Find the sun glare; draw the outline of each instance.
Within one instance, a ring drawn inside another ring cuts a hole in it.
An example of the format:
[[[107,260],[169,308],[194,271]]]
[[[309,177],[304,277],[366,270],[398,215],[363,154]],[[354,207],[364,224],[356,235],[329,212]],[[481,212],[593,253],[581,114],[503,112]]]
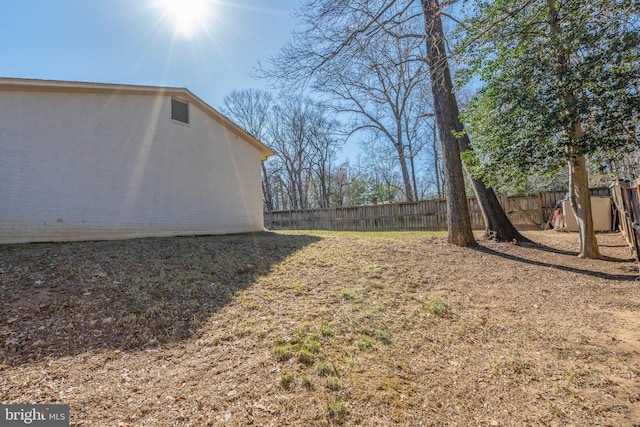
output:
[[[211,13],[212,3],[213,0],[157,0],[157,5],[161,10],[164,18],[172,23],[175,33],[183,37],[188,38],[194,36],[197,32],[205,29],[208,18]]]

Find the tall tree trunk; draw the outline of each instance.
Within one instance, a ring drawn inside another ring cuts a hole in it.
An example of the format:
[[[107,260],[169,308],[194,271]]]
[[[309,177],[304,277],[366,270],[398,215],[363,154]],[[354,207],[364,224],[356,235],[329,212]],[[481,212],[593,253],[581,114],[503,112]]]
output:
[[[434,110],[443,152],[443,164],[445,175],[445,190],[447,206],[447,215],[448,237],[449,242],[462,246],[475,246],[476,242],[473,234],[465,188],[459,144],[453,132],[455,125],[453,121],[458,113],[452,108],[456,101],[452,97],[452,82],[446,56],[444,41],[444,34],[439,13],[440,8],[437,0],[421,0],[426,32],[427,54],[434,104]]]
[[[575,147],[569,147],[570,159],[569,163],[570,173],[570,204],[576,218],[578,224],[580,239],[580,251],[578,256],[581,258],[590,258],[594,259],[601,258],[595,233],[591,205],[591,200],[588,182],[588,173],[586,167],[586,161],[584,155],[578,152]]]
[[[412,188],[410,176],[408,169],[404,148],[404,147],[400,140],[395,146],[397,152],[402,175],[405,192],[406,197],[408,201],[414,201],[413,193]]]
[[[330,194],[329,189],[331,185],[331,182],[327,183],[327,178],[326,174],[323,169],[323,171],[321,181],[321,191],[322,193],[321,198],[322,206],[320,207],[326,208],[330,207]],[[330,174],[329,177],[330,179]]]
[[[417,182],[415,170],[415,166],[413,148],[410,142],[409,147],[410,157],[411,175],[413,187],[414,201],[419,201]]]
[[[270,184],[269,179],[265,165],[264,160],[261,162],[262,174],[262,185],[265,203],[267,211],[272,211],[274,207],[273,202],[273,196]]]
[[[583,258],[601,258],[595,234],[591,205],[591,200],[588,182],[588,173],[584,155],[578,146],[573,143],[579,140],[583,135],[583,129],[576,111],[572,106],[576,99],[574,92],[569,87],[563,97],[567,110],[567,115],[573,119],[568,131],[571,144],[568,148],[570,176],[569,186],[570,204],[578,224],[580,239],[580,251],[578,257]],[[552,0],[547,0],[548,22],[551,33],[554,37],[559,37],[561,31],[556,2]],[[565,49],[560,46],[557,59],[557,65],[562,72],[570,71],[570,59]]]
[[[443,162],[445,166],[446,183],[450,183],[452,179],[462,180],[462,164],[459,153],[470,149],[468,136],[464,135],[459,138],[455,135],[463,131],[463,127],[459,117],[459,111],[455,95],[444,44],[444,37],[438,0],[421,0],[422,8],[424,13],[428,47],[427,58],[431,75],[436,117],[442,143],[443,155]],[[472,185],[481,209],[485,224],[485,236],[501,241],[529,241],[517,231],[506,215],[492,189],[486,187],[482,181],[473,177],[469,174],[472,180]],[[451,177],[448,169],[452,161],[451,155],[456,157],[460,176]],[[461,191],[466,203],[466,196],[464,190],[464,181],[454,184],[458,186],[462,184]],[[457,146],[457,154],[447,153],[453,145]],[[447,201],[452,196],[448,190]]]
[[[439,153],[437,146],[437,135],[436,131],[437,127],[434,123],[433,132],[433,148],[434,158],[435,176],[437,192],[438,199],[441,199],[443,195],[442,192],[442,187],[440,182],[440,178]]]

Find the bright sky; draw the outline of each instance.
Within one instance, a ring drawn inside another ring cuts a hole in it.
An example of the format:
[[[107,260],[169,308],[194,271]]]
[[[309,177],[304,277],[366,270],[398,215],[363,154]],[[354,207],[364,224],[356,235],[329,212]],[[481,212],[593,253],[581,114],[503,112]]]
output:
[[[220,108],[223,97],[233,89],[264,88],[266,83],[252,78],[249,74],[259,60],[263,63],[280,48],[289,37],[295,23],[291,15],[300,0],[13,0],[0,3],[0,36],[1,44],[0,77],[10,77],[129,84],[186,87],[215,108]]]

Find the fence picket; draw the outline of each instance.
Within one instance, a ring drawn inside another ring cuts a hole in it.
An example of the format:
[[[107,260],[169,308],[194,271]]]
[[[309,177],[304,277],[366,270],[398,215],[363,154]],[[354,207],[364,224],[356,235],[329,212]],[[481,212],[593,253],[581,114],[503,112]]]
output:
[[[640,178],[633,183],[626,181],[615,181],[610,188],[613,201],[617,211],[620,229],[637,260],[640,262]]]
[[[446,230],[447,225],[446,214],[446,200],[435,199],[421,201],[384,204],[291,211],[273,211],[264,213],[264,223],[266,228],[271,230],[292,229],[314,229],[356,231],[413,230]],[[554,207],[558,201],[563,199],[567,192],[563,191],[551,191],[528,195],[520,195],[514,196],[498,195],[499,200],[513,224],[520,229],[541,229],[552,216]],[[468,198],[473,229],[484,229],[484,221],[477,200],[473,197]],[[591,189],[591,194],[597,196],[609,196],[611,191],[607,188]],[[640,219],[640,209],[637,214]]]

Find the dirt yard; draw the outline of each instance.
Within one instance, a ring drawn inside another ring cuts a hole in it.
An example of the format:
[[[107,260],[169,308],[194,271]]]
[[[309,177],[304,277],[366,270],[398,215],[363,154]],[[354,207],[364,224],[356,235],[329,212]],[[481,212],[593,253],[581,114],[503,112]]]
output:
[[[637,266],[620,234],[598,234],[604,260],[581,260],[576,257],[578,235],[550,231],[525,233],[540,246],[530,247],[484,242],[476,249],[449,246],[441,233],[374,233],[284,232],[249,235],[56,244],[0,245],[0,401],[4,403],[69,403],[73,426],[320,426],[324,425],[495,426],[640,426],[640,283]]]

